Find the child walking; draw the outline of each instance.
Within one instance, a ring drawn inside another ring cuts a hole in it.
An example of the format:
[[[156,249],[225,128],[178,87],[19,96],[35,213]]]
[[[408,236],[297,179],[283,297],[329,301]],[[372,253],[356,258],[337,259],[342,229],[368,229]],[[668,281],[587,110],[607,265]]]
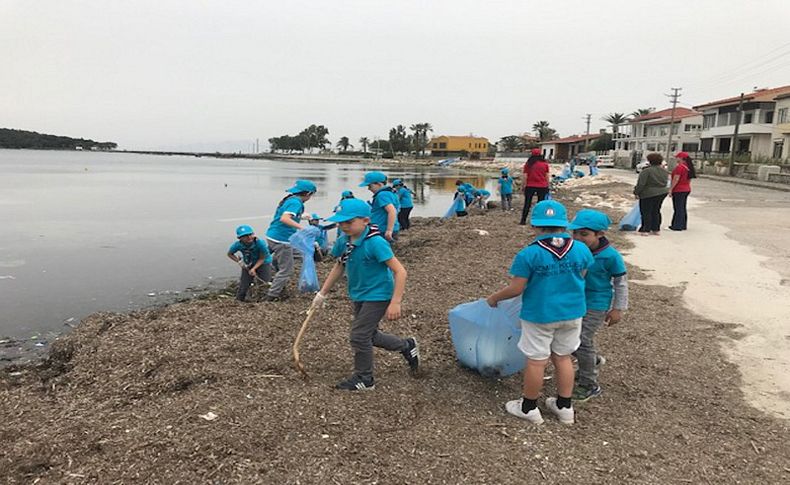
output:
[[[601,394],[602,390],[598,382],[599,367],[603,360],[597,353],[594,340],[597,331],[606,321],[611,325],[619,322],[628,305],[628,290],[626,269],[622,256],[606,239],[605,232],[611,223],[609,217],[604,213],[589,209],[583,209],[578,212],[569,227],[573,232],[574,239],[585,244],[591,250],[595,262],[588,271],[585,278],[586,283],[585,292],[587,311],[582,321],[582,327],[579,347],[575,354],[578,361],[578,370],[576,383],[573,394],[573,399],[581,403]]]
[[[277,271],[273,279],[272,284],[264,301],[279,301],[285,298],[284,289],[294,272],[294,251],[289,242],[290,236],[303,228],[299,223],[304,211],[304,203],[310,199],[317,189],[314,183],[308,180],[297,180],[293,186],[286,190],[289,194],[279,202],[271,223],[266,234],[266,239],[273,256],[273,260]]]
[[[357,199],[349,199],[341,202],[340,211],[326,220],[338,223],[344,234],[334,244],[332,254],[339,259],[327,277],[323,286],[313,300],[313,307],[322,306],[334,284],[346,273],[348,293],[353,303],[354,318],[351,325],[350,342],[354,355],[354,370],[351,377],[337,384],[336,388],[349,391],[374,389],[373,364],[373,347],[400,352],[410,367],[411,372],[416,373],[419,365],[419,349],[416,339],[412,337],[406,339],[382,332],[377,327],[384,316],[391,321],[401,317],[401,305],[407,274],[405,269],[394,255],[389,244],[380,233],[377,226],[370,224],[371,209],[369,204]]]
[[[546,397],[545,406],[565,424],[573,424],[574,412],[571,399],[574,385],[574,372],[571,355],[579,346],[581,322],[586,312],[584,293],[584,277],[587,270],[595,262],[587,246],[575,242],[565,230],[568,224],[565,206],[556,201],[548,200],[537,203],[530,218],[538,234],[535,240],[516,255],[510,269],[512,277],[510,285],[486,298],[492,308],[500,301],[522,295],[521,321],[522,333],[518,346],[527,358],[523,376],[523,398],[506,402],[505,406],[508,413],[536,424],[542,423],[543,419],[537,404],[543,385],[544,371],[550,357],[554,366],[554,375],[557,388],[557,397]]]
[[[512,210],[513,185],[514,181],[509,174],[509,169],[506,167],[501,169],[501,174],[498,180],[500,196],[501,196],[501,204],[503,212]]]
[[[394,189],[387,186],[387,176],[383,172],[366,172],[363,182],[358,186],[366,187],[373,193],[373,197],[370,203],[372,209],[370,218],[373,224],[381,229],[386,240],[393,241],[397,239],[397,235],[400,229],[397,216],[400,207],[400,203]]]
[[[400,209],[398,213],[398,221],[402,230],[407,230],[410,226],[410,214],[414,206],[413,201],[414,192],[404,185],[401,179],[395,179],[392,183],[393,188],[395,189],[400,203]]]
[[[248,225],[241,225],[236,228],[237,240],[228,248],[227,256],[233,261],[243,266],[242,267],[236,298],[239,301],[245,301],[248,290],[256,277],[267,283],[271,281],[271,269],[272,257],[266,244],[257,238],[252,227]],[[241,258],[235,254],[241,252]]]

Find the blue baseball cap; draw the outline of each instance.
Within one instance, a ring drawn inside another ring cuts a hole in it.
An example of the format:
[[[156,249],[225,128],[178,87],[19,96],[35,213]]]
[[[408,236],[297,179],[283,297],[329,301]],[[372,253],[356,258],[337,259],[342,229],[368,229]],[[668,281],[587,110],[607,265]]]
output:
[[[500,170],[502,174],[507,174],[509,173],[509,169],[508,167],[504,167]]]
[[[352,198],[354,197],[353,192],[349,190],[346,190],[341,193],[341,198]]]
[[[568,227],[567,212],[564,206],[560,203],[554,200],[544,200],[537,203],[534,208],[531,217],[531,225],[539,227]]]
[[[575,217],[568,228],[572,230],[587,229],[594,231],[606,231],[611,224],[611,220],[605,213],[590,209],[582,209],[576,213]]]
[[[364,177],[364,181],[358,187],[365,187],[371,184],[376,183],[387,183],[387,177],[385,173],[375,171],[373,172],[367,172]]]
[[[403,181],[400,179],[394,179],[392,182],[392,186],[396,186],[403,185]]]
[[[245,236],[254,234],[254,231],[252,227],[248,225],[241,225],[236,228],[236,234],[238,238]]]
[[[297,180],[294,185],[290,188],[285,191],[293,194],[305,192],[314,193],[317,191],[316,185],[312,182],[308,180]]]
[[[354,219],[354,218],[365,217],[369,218],[371,214],[371,208],[369,204],[363,200],[351,198],[353,199],[346,199],[341,201],[339,210],[332,216],[326,219],[326,221],[333,222],[345,222]]]
[[[320,218],[318,214],[314,213],[313,212],[310,216],[310,220],[320,220]]]

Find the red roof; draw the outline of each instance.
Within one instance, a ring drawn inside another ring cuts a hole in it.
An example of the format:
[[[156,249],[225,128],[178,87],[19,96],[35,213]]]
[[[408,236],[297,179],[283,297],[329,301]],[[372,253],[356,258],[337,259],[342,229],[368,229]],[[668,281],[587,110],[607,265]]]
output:
[[[666,117],[669,118],[673,109],[670,108],[659,111],[636,117],[630,120],[632,122],[642,122]],[[700,114],[689,108],[677,107],[675,110],[675,118],[679,118],[688,116],[692,115],[696,115]]]
[[[697,116],[702,116],[702,113],[694,111],[690,113],[683,114],[679,115],[676,109],[674,121],[677,122],[682,119]],[[656,120],[650,121],[645,124],[650,125],[669,123],[672,115],[667,115],[667,116]]]
[[[761,89],[744,95],[744,101],[747,102],[773,101],[775,97],[790,93],[790,85],[780,87],[767,89]],[[723,99],[699,105],[694,107],[695,109],[704,108],[710,108],[718,106],[738,103],[740,99],[740,95],[737,96]]]
[[[594,134],[586,135],[574,135],[567,137],[541,142],[541,144],[566,144],[579,142],[591,140],[596,139],[602,135],[599,132]]]

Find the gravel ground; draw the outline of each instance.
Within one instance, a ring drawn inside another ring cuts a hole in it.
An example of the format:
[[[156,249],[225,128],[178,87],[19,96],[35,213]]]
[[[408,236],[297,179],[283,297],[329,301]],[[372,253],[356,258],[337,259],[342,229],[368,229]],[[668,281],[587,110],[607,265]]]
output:
[[[351,309],[343,288],[335,289],[326,307],[316,315],[302,345],[302,358],[312,378],[303,381],[291,365],[290,348],[311,298],[302,295],[281,303],[239,304],[223,295],[125,315],[97,313],[52,346],[51,358],[37,366],[13,367],[0,371],[0,476],[8,483],[524,483],[532,480],[553,483],[790,483],[790,449],[787,422],[768,417],[745,404],[739,374],[720,351],[720,339],[737,337],[735,325],[702,320],[678,303],[682,289],[631,284],[631,309],[621,324],[600,331],[599,345],[607,360],[600,377],[605,394],[577,408],[577,424],[567,428],[549,417],[539,428],[505,414],[503,402],[519,396],[520,376],[488,381],[456,365],[446,315],[454,305],[487,295],[506,283],[510,259],[534,234],[516,223],[518,214],[493,211],[443,223],[417,219],[395,250],[409,272],[403,319],[382,325],[388,331],[420,338],[424,368],[417,378],[410,376],[401,355],[377,351],[377,390],[360,394],[332,390],[332,385],[349,374],[352,356],[347,341]],[[627,193],[627,186],[595,186],[595,193]],[[583,187],[558,193],[558,200],[574,201]],[[610,239],[627,254],[628,241],[615,232]],[[639,268],[630,268],[632,278],[639,277]],[[324,274],[331,263],[318,264]]]

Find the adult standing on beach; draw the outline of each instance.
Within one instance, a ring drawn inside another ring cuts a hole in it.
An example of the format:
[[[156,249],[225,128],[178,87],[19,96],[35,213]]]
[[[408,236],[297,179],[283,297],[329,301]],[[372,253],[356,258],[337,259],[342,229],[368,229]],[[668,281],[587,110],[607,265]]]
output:
[[[290,237],[303,227],[299,224],[304,210],[304,203],[309,200],[317,190],[316,185],[308,180],[297,180],[293,186],[285,191],[289,194],[279,202],[271,223],[266,233],[267,242],[273,257],[273,263],[277,271],[264,301],[279,301],[285,298],[284,289],[294,272],[294,251],[289,242]]]
[[[662,167],[663,157],[658,153],[649,153],[646,158],[651,165],[641,171],[633,192],[639,200],[640,213],[642,222],[638,232],[645,237],[649,234],[660,235],[661,215],[661,207],[668,191],[669,173]]]
[[[672,197],[673,207],[673,215],[672,222],[668,229],[676,231],[682,231],[687,229],[687,201],[691,191],[691,186],[690,179],[696,178],[696,173],[694,163],[687,152],[680,152],[675,156],[679,161],[672,173],[670,192]]]
[[[533,196],[537,194],[537,201],[539,202],[544,200],[548,194],[550,182],[550,168],[543,155],[541,149],[537,148],[533,148],[529,157],[523,168],[524,192],[525,198],[521,216],[520,225],[525,225],[530,208]]]

